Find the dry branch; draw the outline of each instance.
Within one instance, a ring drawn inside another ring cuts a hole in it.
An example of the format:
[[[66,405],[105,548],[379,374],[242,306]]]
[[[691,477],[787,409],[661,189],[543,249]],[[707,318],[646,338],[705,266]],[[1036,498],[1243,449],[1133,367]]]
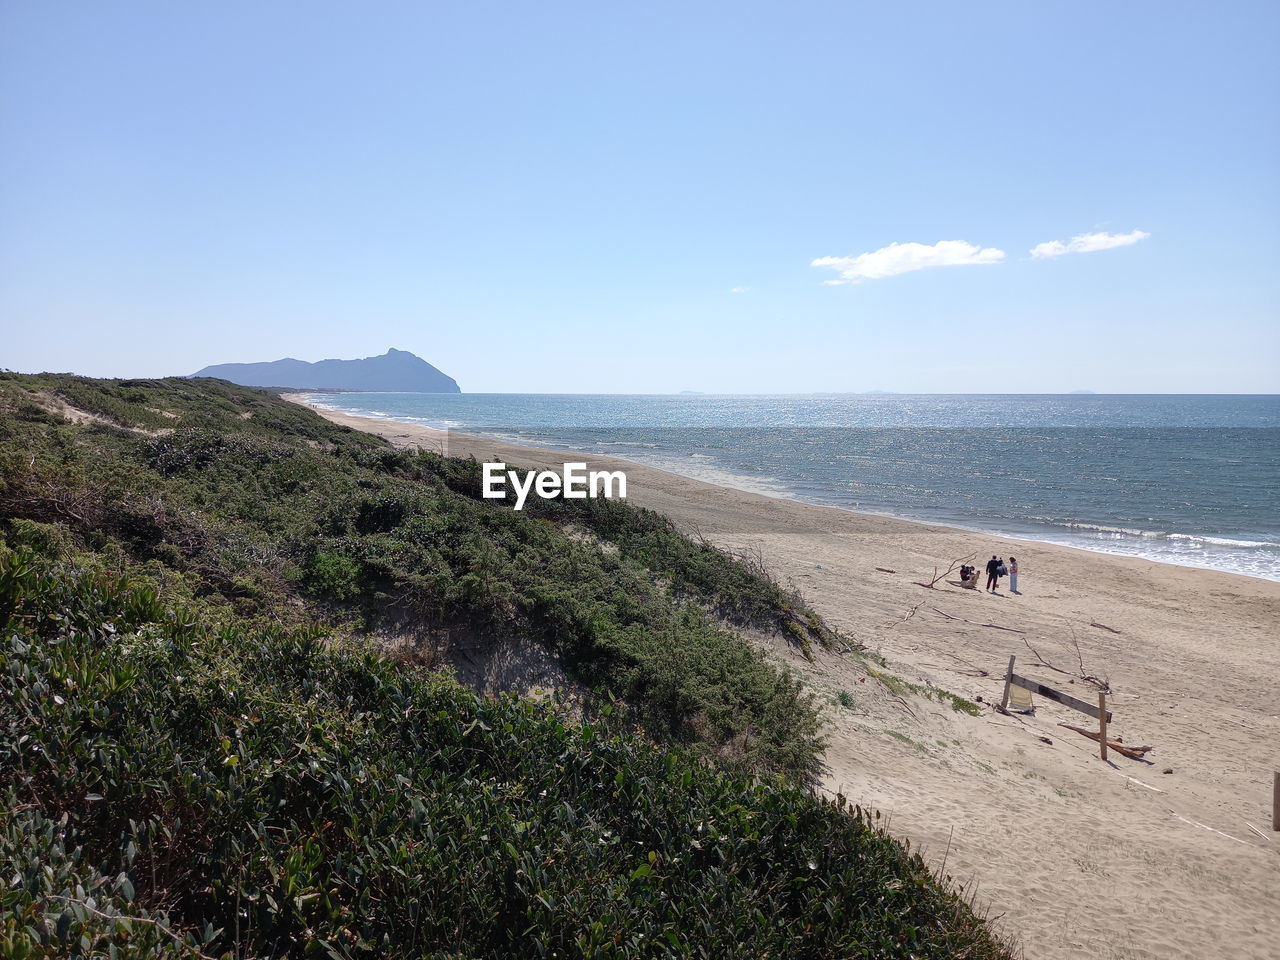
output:
[[[1154,748],[1150,746],[1131,747],[1120,742],[1109,738],[1107,744],[1108,750],[1113,750],[1133,759],[1145,760],[1145,754]],[[1075,725],[1059,722],[1058,726],[1074,731],[1095,741],[1100,741],[1100,735],[1098,731],[1092,731]]]
[[[952,616],[936,608],[931,608],[937,613],[942,616],[947,620],[968,623],[979,626],[1021,634],[1025,634],[1025,631],[1015,628],[999,625],[992,623],[979,623],[963,618]]]
[[[1074,672],[1060,668],[1045,659],[1025,638],[1024,643],[1035,657],[1039,665],[1058,673],[1080,679],[1091,684],[1103,692],[1112,692],[1108,682],[1105,678],[1100,678],[1086,673],[1078,643],[1075,644],[1080,668],[1078,672]]]
[[[976,561],[976,554],[972,554],[950,561],[948,567],[942,574],[938,574],[938,568],[935,566],[933,571],[935,576],[929,583],[915,582],[919,585],[931,589],[933,589],[937,583],[947,577],[960,566]]]
[[[1076,652],[1080,671],[1079,676],[1083,679],[1095,685],[1103,692],[1110,692],[1109,682],[1105,677],[1099,678],[1086,673],[1083,662],[1083,658],[1078,639],[1074,628],[1068,621],[1068,626]]]
[[[892,629],[897,626],[910,620],[916,613],[924,601],[922,601],[911,608],[911,609],[906,615],[895,621],[885,624],[885,629]]]
[[[969,676],[984,677],[990,676],[990,672],[954,654],[944,650],[934,650],[934,652],[950,658],[963,665],[965,669],[955,671]]]

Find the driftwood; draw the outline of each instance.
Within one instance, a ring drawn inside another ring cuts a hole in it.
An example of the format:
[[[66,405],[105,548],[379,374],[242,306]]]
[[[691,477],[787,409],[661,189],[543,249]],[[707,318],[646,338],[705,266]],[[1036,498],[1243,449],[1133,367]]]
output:
[[[916,584],[926,588],[933,589],[937,583],[947,577],[960,566],[976,561],[976,554],[972,554],[952,560],[945,571],[939,575],[936,565],[934,568],[934,575],[932,580],[927,583],[916,581]]]
[[[974,625],[1021,634],[1025,634],[1025,631],[1015,628],[999,625],[992,623],[979,623],[963,618],[952,616],[936,608],[932,608],[934,611],[948,620],[953,621],[969,623]]]
[[[1109,750],[1114,750],[1132,759],[1145,760],[1145,754],[1154,748],[1150,746],[1131,747],[1115,740],[1108,739],[1107,746]],[[1058,726],[1074,731],[1095,741],[1100,741],[1099,731],[1091,730],[1070,724],[1059,722]]]

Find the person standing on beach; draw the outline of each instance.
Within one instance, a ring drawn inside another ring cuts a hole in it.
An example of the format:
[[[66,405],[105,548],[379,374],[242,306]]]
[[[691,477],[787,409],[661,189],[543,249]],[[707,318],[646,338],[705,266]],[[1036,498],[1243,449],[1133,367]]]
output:
[[[1018,594],[1018,574],[1019,570],[1016,558],[1011,556],[1008,563],[1007,567],[1009,575],[1010,592],[1014,594]]]
[[[988,576],[986,588],[988,592],[993,592],[998,585],[999,576],[998,571],[1000,564],[999,560],[994,554],[986,565],[986,571]]]

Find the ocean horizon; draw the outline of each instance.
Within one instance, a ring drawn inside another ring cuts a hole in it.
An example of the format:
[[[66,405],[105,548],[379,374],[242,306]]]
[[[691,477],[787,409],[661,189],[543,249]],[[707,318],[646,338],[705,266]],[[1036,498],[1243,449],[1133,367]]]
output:
[[[799,394],[777,395],[658,394],[433,394],[308,392],[310,403],[348,413],[466,432],[526,444],[616,457],[720,485],[896,518],[1280,581],[1280,395],[1003,394]]]

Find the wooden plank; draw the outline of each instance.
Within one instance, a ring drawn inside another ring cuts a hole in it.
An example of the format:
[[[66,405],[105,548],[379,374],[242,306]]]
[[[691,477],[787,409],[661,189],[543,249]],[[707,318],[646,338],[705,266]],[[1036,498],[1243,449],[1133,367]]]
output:
[[[1011,673],[1008,678],[1008,682],[1053,701],[1084,713],[1096,719],[1101,718],[1098,707],[1030,679]],[[1111,712],[1107,710],[1107,720],[1110,721],[1112,716]]]
[[[1099,732],[1100,754],[1102,760],[1107,761],[1107,725],[1108,715],[1106,710],[1105,697],[1105,692],[1099,691],[1098,698]]]
[[[1006,673],[1005,682],[1000,709],[1002,713],[1006,712],[1010,695],[1010,685],[1012,677],[1014,676],[1013,671],[1016,655],[1011,655]]]

